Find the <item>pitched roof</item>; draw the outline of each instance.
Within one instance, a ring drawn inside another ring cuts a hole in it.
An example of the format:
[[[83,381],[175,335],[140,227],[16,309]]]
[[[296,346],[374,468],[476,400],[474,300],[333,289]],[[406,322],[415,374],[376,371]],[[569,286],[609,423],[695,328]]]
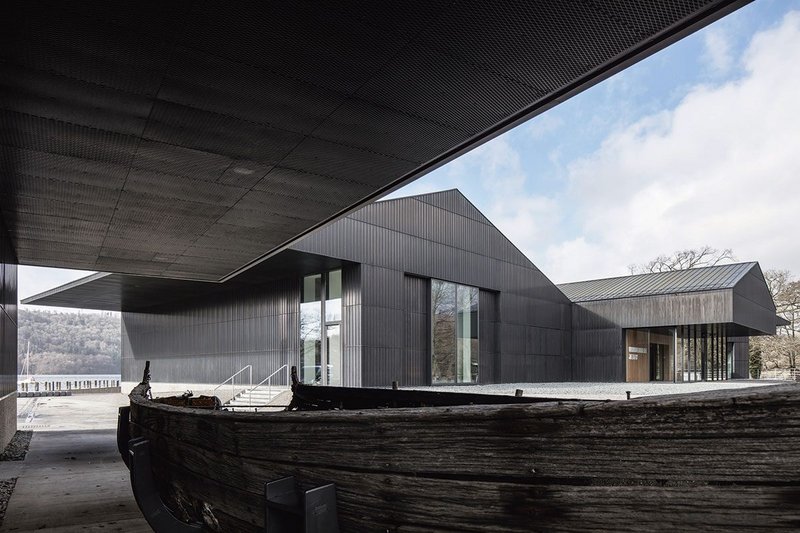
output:
[[[573,302],[583,302],[656,295],[731,289],[753,268],[757,266],[757,262],[747,262],[664,272],[651,273],[560,284],[558,288]]]

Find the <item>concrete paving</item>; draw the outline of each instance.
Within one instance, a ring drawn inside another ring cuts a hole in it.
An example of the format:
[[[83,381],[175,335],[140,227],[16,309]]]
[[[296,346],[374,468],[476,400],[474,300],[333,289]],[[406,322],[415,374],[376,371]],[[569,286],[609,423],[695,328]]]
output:
[[[0,463],[0,479],[18,477],[0,532],[36,532],[54,533],[98,531],[135,533],[152,531],[142,516],[133,498],[128,471],[120,459],[116,446],[116,425],[117,407],[127,403],[127,398],[120,393],[80,396],[21,399],[18,405],[18,429],[32,429],[34,433],[25,461]],[[27,400],[36,400],[28,405]]]
[[[53,397],[25,398],[18,398],[18,430],[47,431],[68,431],[102,429],[115,429],[117,420],[117,408],[129,404],[127,395],[119,393],[107,393]]]
[[[785,383],[785,381],[746,380],[718,381],[678,383],[664,382],[622,383],[597,383],[575,382],[553,383],[517,383],[492,385],[408,387],[415,390],[427,390],[447,392],[467,392],[485,394],[514,395],[516,389],[522,389],[525,396],[595,400],[621,400],[626,398],[626,391],[631,391],[631,398],[646,396],[691,393],[713,390],[735,389],[758,386],[765,386]]]

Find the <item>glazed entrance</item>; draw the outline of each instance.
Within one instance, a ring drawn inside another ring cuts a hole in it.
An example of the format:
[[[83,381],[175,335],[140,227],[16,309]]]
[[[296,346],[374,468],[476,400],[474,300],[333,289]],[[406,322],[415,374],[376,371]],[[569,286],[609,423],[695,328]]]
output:
[[[725,324],[704,324],[667,328],[631,329],[625,331],[626,382],[664,381],[676,381],[674,382],[725,380],[731,378],[733,363],[733,343],[729,341]]]
[[[626,331],[625,353],[626,357],[626,381],[631,382],[664,381],[674,381],[675,329],[659,328],[657,329],[631,329]]]

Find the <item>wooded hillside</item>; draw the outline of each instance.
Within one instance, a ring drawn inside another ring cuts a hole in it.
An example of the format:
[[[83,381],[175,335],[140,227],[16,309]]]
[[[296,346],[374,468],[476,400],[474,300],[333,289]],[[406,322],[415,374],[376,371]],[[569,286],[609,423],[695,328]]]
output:
[[[106,313],[68,313],[48,311],[20,309],[18,319],[18,368],[21,373],[29,340],[31,353],[31,374],[112,374],[120,372],[121,343],[120,318],[118,314]]]

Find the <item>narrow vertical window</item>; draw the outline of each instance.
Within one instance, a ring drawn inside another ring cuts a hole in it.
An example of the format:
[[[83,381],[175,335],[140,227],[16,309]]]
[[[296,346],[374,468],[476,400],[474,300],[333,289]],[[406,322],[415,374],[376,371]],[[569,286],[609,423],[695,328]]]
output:
[[[477,288],[465,286],[438,280],[431,280],[431,368],[433,384],[460,383],[476,383],[478,379],[479,360],[478,307],[479,292]]]
[[[325,318],[326,322],[337,322],[341,321],[342,311],[342,270],[337,270],[328,273],[326,287],[325,314]]]
[[[322,275],[312,275],[304,277],[302,287],[300,310],[300,343],[301,347],[300,362],[300,378],[303,383],[313,384],[321,382],[322,346],[322,304],[321,300],[322,284]]]
[[[432,315],[432,384],[455,383],[455,359],[456,351],[455,342],[456,338],[455,315],[456,304],[455,299],[455,284],[432,279],[431,289]]]
[[[478,289],[472,287],[458,286],[456,290],[458,303],[457,312],[457,381],[462,383],[466,382],[471,383],[477,382],[478,370]]]

